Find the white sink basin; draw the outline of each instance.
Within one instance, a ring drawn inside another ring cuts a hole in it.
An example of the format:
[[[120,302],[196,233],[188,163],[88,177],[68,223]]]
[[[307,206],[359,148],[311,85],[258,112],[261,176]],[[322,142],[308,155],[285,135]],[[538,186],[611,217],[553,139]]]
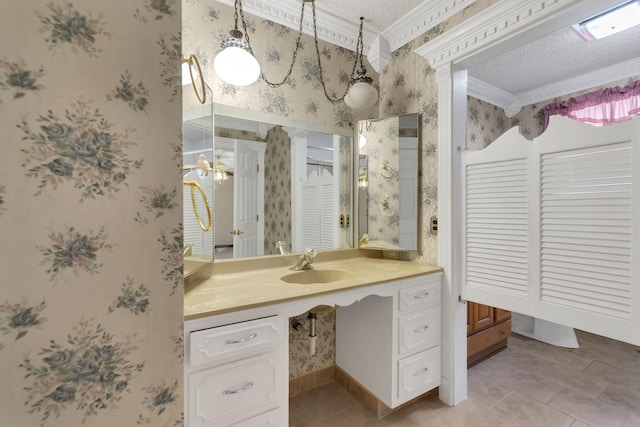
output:
[[[309,270],[303,270],[287,274],[281,277],[281,280],[288,283],[305,284],[330,283],[345,280],[353,275],[351,271],[336,269],[313,269]]]

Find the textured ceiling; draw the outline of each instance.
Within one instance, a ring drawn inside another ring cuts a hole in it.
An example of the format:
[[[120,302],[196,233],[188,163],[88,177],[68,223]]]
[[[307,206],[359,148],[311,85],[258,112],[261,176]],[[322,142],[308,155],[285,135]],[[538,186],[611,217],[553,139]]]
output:
[[[621,33],[599,40],[587,42],[572,27],[564,28],[469,69],[469,75],[513,94],[517,94],[594,70],[628,60],[640,57],[640,25]]]
[[[386,29],[399,20],[405,15],[422,3],[424,3],[424,0],[368,0],[364,1],[334,0],[315,0],[316,8],[340,17],[352,22],[358,22],[360,17],[365,17],[365,28],[379,32]]]

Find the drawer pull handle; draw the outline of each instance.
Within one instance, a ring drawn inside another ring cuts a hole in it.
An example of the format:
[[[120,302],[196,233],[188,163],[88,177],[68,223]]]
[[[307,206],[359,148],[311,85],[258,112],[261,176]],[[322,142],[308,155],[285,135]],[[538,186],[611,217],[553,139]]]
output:
[[[249,382],[243,386],[235,389],[230,389],[223,391],[223,395],[231,395],[241,393],[248,390],[253,387],[254,383],[253,382]]]
[[[417,295],[414,296],[414,299],[423,299],[428,297],[429,296],[429,292],[425,292],[425,293]]]
[[[419,376],[423,375],[427,373],[429,369],[428,368],[424,368],[419,370],[415,372],[414,372],[413,376]]]
[[[226,339],[225,344],[233,344],[244,343],[252,340],[256,338],[257,338],[258,334],[254,332],[250,335],[244,338],[237,340],[227,340]]]
[[[415,329],[414,332],[415,333],[420,333],[425,332],[428,328],[430,326],[426,325]]]

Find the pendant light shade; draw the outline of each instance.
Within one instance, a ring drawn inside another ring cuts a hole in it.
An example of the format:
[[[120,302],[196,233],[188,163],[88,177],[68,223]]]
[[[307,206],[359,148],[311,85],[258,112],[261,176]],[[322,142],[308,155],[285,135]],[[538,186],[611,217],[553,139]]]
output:
[[[364,82],[358,82],[351,87],[344,99],[345,103],[350,107],[357,110],[367,109],[373,106],[378,99],[378,92],[370,83]]]
[[[234,29],[231,33],[231,37],[222,42],[223,50],[217,54],[214,60],[214,70],[220,79],[229,84],[237,86],[246,86],[255,82],[260,77],[260,66],[257,60],[250,51],[248,44],[242,38],[242,32]]]

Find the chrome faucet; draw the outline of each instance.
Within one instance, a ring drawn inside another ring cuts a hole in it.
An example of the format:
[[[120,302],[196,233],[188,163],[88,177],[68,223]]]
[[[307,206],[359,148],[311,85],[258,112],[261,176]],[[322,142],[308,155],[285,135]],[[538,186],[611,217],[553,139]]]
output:
[[[295,265],[290,268],[290,270],[294,271],[309,270],[313,268],[312,263],[318,251],[314,248],[307,248],[303,254],[300,257],[299,261]]]

